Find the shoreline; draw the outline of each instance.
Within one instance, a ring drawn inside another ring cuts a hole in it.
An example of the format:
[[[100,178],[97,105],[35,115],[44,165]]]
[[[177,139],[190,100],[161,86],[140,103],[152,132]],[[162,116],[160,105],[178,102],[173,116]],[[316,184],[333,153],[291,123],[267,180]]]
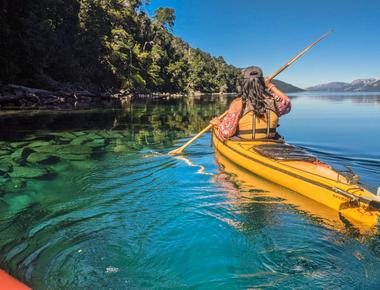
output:
[[[56,91],[35,88],[19,85],[9,84],[0,86],[0,111],[9,111],[45,109],[50,110],[75,110],[80,109],[109,108],[120,107],[133,101],[139,99],[160,99],[179,98],[187,96],[195,97],[199,97],[203,95],[226,95],[234,93],[208,93],[196,92],[191,94],[187,93],[170,93],[148,92],[133,92],[130,90],[121,90],[114,92],[104,92],[96,93],[85,90],[54,90]]]

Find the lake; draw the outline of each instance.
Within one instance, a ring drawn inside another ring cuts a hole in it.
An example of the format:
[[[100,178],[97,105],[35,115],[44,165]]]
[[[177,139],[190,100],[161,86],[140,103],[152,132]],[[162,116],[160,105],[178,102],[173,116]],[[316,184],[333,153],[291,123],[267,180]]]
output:
[[[300,288],[333,289],[374,289],[380,287],[380,234],[377,228],[365,229],[347,220],[334,211],[272,183],[248,174],[213,152],[210,133],[206,134],[179,156],[168,156],[167,152],[179,146],[208,124],[208,120],[224,111],[232,98],[214,96],[203,96],[199,98],[141,101],[116,109],[62,112],[36,111],[0,113],[0,266],[35,289],[148,289],[152,288],[229,289],[263,288],[288,289]],[[350,167],[361,176],[361,183],[373,192],[380,186],[380,93],[292,93],[292,112],[281,118],[279,132],[288,142],[302,147],[335,167]]]

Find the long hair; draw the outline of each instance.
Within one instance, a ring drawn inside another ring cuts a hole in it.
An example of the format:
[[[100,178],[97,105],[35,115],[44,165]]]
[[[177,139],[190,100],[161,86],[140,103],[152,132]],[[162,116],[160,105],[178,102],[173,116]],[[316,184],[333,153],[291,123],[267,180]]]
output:
[[[241,95],[243,104],[243,112],[245,108],[248,101],[251,103],[254,114],[258,117],[263,117],[266,112],[266,99],[272,97],[266,89],[265,83],[263,77],[250,77],[248,78],[244,78],[241,82],[240,87],[238,90],[238,94]]]

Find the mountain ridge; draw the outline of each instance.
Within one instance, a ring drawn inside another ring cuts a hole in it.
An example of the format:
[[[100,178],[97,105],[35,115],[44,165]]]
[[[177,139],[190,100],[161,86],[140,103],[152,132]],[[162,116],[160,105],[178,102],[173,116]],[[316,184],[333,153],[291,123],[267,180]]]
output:
[[[317,85],[306,88],[307,91],[317,91],[340,92],[380,92],[380,78],[365,78],[361,79],[356,79],[349,83],[345,82],[331,82]]]
[[[277,86],[279,89],[285,93],[289,93],[300,92],[305,91],[305,90],[288,83],[280,80],[272,80],[273,84]]]

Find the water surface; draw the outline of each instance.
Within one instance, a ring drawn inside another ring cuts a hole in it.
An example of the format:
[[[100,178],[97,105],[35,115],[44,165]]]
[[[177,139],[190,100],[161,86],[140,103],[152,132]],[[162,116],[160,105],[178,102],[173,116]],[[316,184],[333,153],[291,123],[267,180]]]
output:
[[[206,134],[187,150],[185,155],[175,157],[164,154],[182,143],[205,126],[210,118],[222,113],[231,99],[207,96],[199,99],[190,98],[162,101],[144,101],[116,110],[101,110],[66,112],[24,112],[0,115],[0,266],[36,289],[129,289],[172,288],[210,289],[283,288],[374,289],[380,285],[380,239],[376,229],[364,230],[341,217],[337,213],[302,196],[248,174],[222,158],[215,155],[210,144],[210,134]],[[365,186],[374,191],[380,184],[380,96],[375,94],[303,94],[294,94],[292,112],[281,120],[280,132],[289,142],[303,147],[336,167],[349,166],[360,175]]]

